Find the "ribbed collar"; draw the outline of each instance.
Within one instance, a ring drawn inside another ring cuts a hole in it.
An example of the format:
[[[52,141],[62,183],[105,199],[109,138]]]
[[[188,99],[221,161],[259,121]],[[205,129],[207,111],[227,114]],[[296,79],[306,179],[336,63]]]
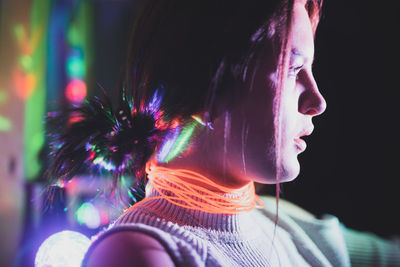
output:
[[[126,213],[122,217],[128,217],[137,222],[137,219],[133,219],[141,214],[159,219],[176,223],[182,226],[186,226],[205,229],[218,232],[232,233],[240,236],[249,234],[250,232],[255,233],[259,227],[254,219],[255,210],[248,212],[242,212],[235,214],[218,214],[185,208],[174,204],[164,199],[151,199],[153,200],[145,201]],[[146,198],[156,197],[160,196],[158,192],[150,187],[146,187]],[[202,199],[198,198],[195,200],[202,203]],[[129,218],[120,218],[120,220],[126,221]]]

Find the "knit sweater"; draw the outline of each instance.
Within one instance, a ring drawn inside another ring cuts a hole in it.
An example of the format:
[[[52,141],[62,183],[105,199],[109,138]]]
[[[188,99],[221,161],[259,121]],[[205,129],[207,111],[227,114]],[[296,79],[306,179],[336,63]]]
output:
[[[137,206],[124,214],[115,222],[111,228],[99,235],[92,245],[86,256],[88,256],[95,245],[110,234],[120,231],[136,231],[147,234],[158,240],[166,249],[176,266],[351,266],[340,224],[335,216],[327,216],[320,220],[301,214],[300,208],[296,211],[284,202],[280,203],[279,219],[275,225],[276,213],[275,199],[268,197],[261,197],[265,205],[264,209],[230,215],[226,214],[214,214],[183,208],[175,205],[164,199],[154,199]],[[155,196],[158,194],[154,191],[149,193],[147,197]]]
[[[159,241],[170,255],[176,266],[299,266],[400,266],[400,241],[398,237],[388,241],[370,233],[363,233],[348,229],[332,215],[325,215],[322,219],[318,219],[302,209],[284,200],[280,199],[278,219],[276,224],[276,203],[273,197],[261,196],[266,208],[231,215],[225,214],[214,214],[183,208],[173,204],[164,199],[156,199],[145,202],[126,212],[111,226],[93,238],[93,243],[86,254],[83,263],[84,267],[94,247],[106,237],[120,231],[135,231],[147,234]],[[156,191],[150,190],[145,197],[159,196]],[[201,198],[196,200],[202,202]]]

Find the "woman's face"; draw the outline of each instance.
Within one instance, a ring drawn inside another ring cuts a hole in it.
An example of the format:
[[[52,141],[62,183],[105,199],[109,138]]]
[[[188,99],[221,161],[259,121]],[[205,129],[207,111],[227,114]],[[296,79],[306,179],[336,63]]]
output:
[[[267,49],[257,58],[258,63],[254,69],[252,81],[246,86],[250,86],[250,94],[231,112],[231,137],[228,143],[226,157],[226,168],[229,175],[250,178],[255,181],[263,183],[277,183],[276,177],[279,177],[278,183],[292,180],[299,175],[300,167],[297,156],[306,149],[306,143],[300,137],[310,135],[314,127],[311,118],[324,112],[326,108],[326,103],[319,91],[312,72],[312,65],[314,53],[314,41],[312,28],[308,14],[303,3],[296,3],[294,7],[292,31],[289,38],[291,46],[289,68],[280,97],[280,107],[279,112],[274,112],[274,98],[276,94],[277,75],[276,64],[271,64],[277,56],[272,54],[271,49]],[[275,125],[274,117],[280,115],[280,132]],[[281,142],[275,142],[275,133],[279,136]]]
[[[217,118],[214,122],[214,129],[196,142],[195,148],[188,156],[179,158],[167,164],[173,167],[193,169],[222,184],[232,187],[239,187],[251,180],[262,183],[271,183],[291,181],[299,174],[300,168],[297,156],[306,149],[306,144],[300,137],[311,134],[313,130],[312,118],[324,112],[327,104],[319,91],[312,73],[312,65],[314,53],[314,41],[312,28],[309,17],[305,9],[305,3],[296,3],[294,7],[292,31],[289,37],[291,46],[291,50],[288,73],[284,80],[284,85],[280,95],[280,107],[278,112],[274,112],[274,99],[276,95],[277,73],[277,61],[278,53],[274,53],[271,45],[266,44],[265,48],[257,55],[254,66],[249,74],[244,90],[248,92],[247,96],[240,99],[227,115]],[[280,118],[280,127],[275,127],[275,118],[278,114]],[[276,132],[279,137],[278,146],[275,142]]]

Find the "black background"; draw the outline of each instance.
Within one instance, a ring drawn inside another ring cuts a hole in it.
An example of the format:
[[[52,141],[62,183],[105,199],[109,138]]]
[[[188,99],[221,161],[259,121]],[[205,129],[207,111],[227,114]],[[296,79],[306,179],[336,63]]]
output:
[[[325,1],[324,14],[317,33],[314,72],[321,91],[328,103],[326,113],[314,119],[315,129],[314,134],[308,138],[309,147],[305,153],[300,156],[302,170],[300,175],[294,182],[283,185],[284,197],[318,215],[328,213],[336,215],[346,226],[360,230],[373,232],[381,236],[400,235],[400,216],[399,159],[398,124],[399,104],[395,94],[399,91],[398,30],[399,22],[398,7],[392,6],[396,1],[346,1],[331,0]]]
[[[294,182],[283,184],[281,197],[290,200],[317,215],[328,213],[336,215],[348,227],[364,231],[370,231],[382,236],[400,235],[400,207],[399,158],[398,125],[399,103],[396,94],[399,89],[400,65],[398,58],[399,8],[393,5],[398,1],[366,1],[328,0],[324,2],[323,15],[317,32],[314,71],[320,89],[329,106],[324,114],[314,119],[315,129],[313,135],[307,138],[308,148],[299,158],[302,166],[301,174]],[[96,51],[95,80],[109,91],[115,92],[126,55],[127,43],[131,27],[138,5],[138,1],[99,1],[96,5],[96,19],[100,25],[96,34]]]

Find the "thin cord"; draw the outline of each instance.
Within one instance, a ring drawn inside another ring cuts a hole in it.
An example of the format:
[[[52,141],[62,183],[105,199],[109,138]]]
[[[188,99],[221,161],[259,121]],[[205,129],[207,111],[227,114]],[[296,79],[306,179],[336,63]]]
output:
[[[159,193],[160,196],[146,198],[132,206],[129,210],[139,204],[155,199],[164,199],[180,207],[212,213],[223,214],[235,214],[250,211],[256,208],[261,209],[265,207],[260,197],[255,192],[254,182],[250,182],[244,186],[238,189],[233,189],[219,185],[202,175],[193,171],[182,169],[172,169],[155,165],[154,163],[147,163],[146,168],[150,186]],[[216,190],[212,190],[194,183],[199,182]]]

